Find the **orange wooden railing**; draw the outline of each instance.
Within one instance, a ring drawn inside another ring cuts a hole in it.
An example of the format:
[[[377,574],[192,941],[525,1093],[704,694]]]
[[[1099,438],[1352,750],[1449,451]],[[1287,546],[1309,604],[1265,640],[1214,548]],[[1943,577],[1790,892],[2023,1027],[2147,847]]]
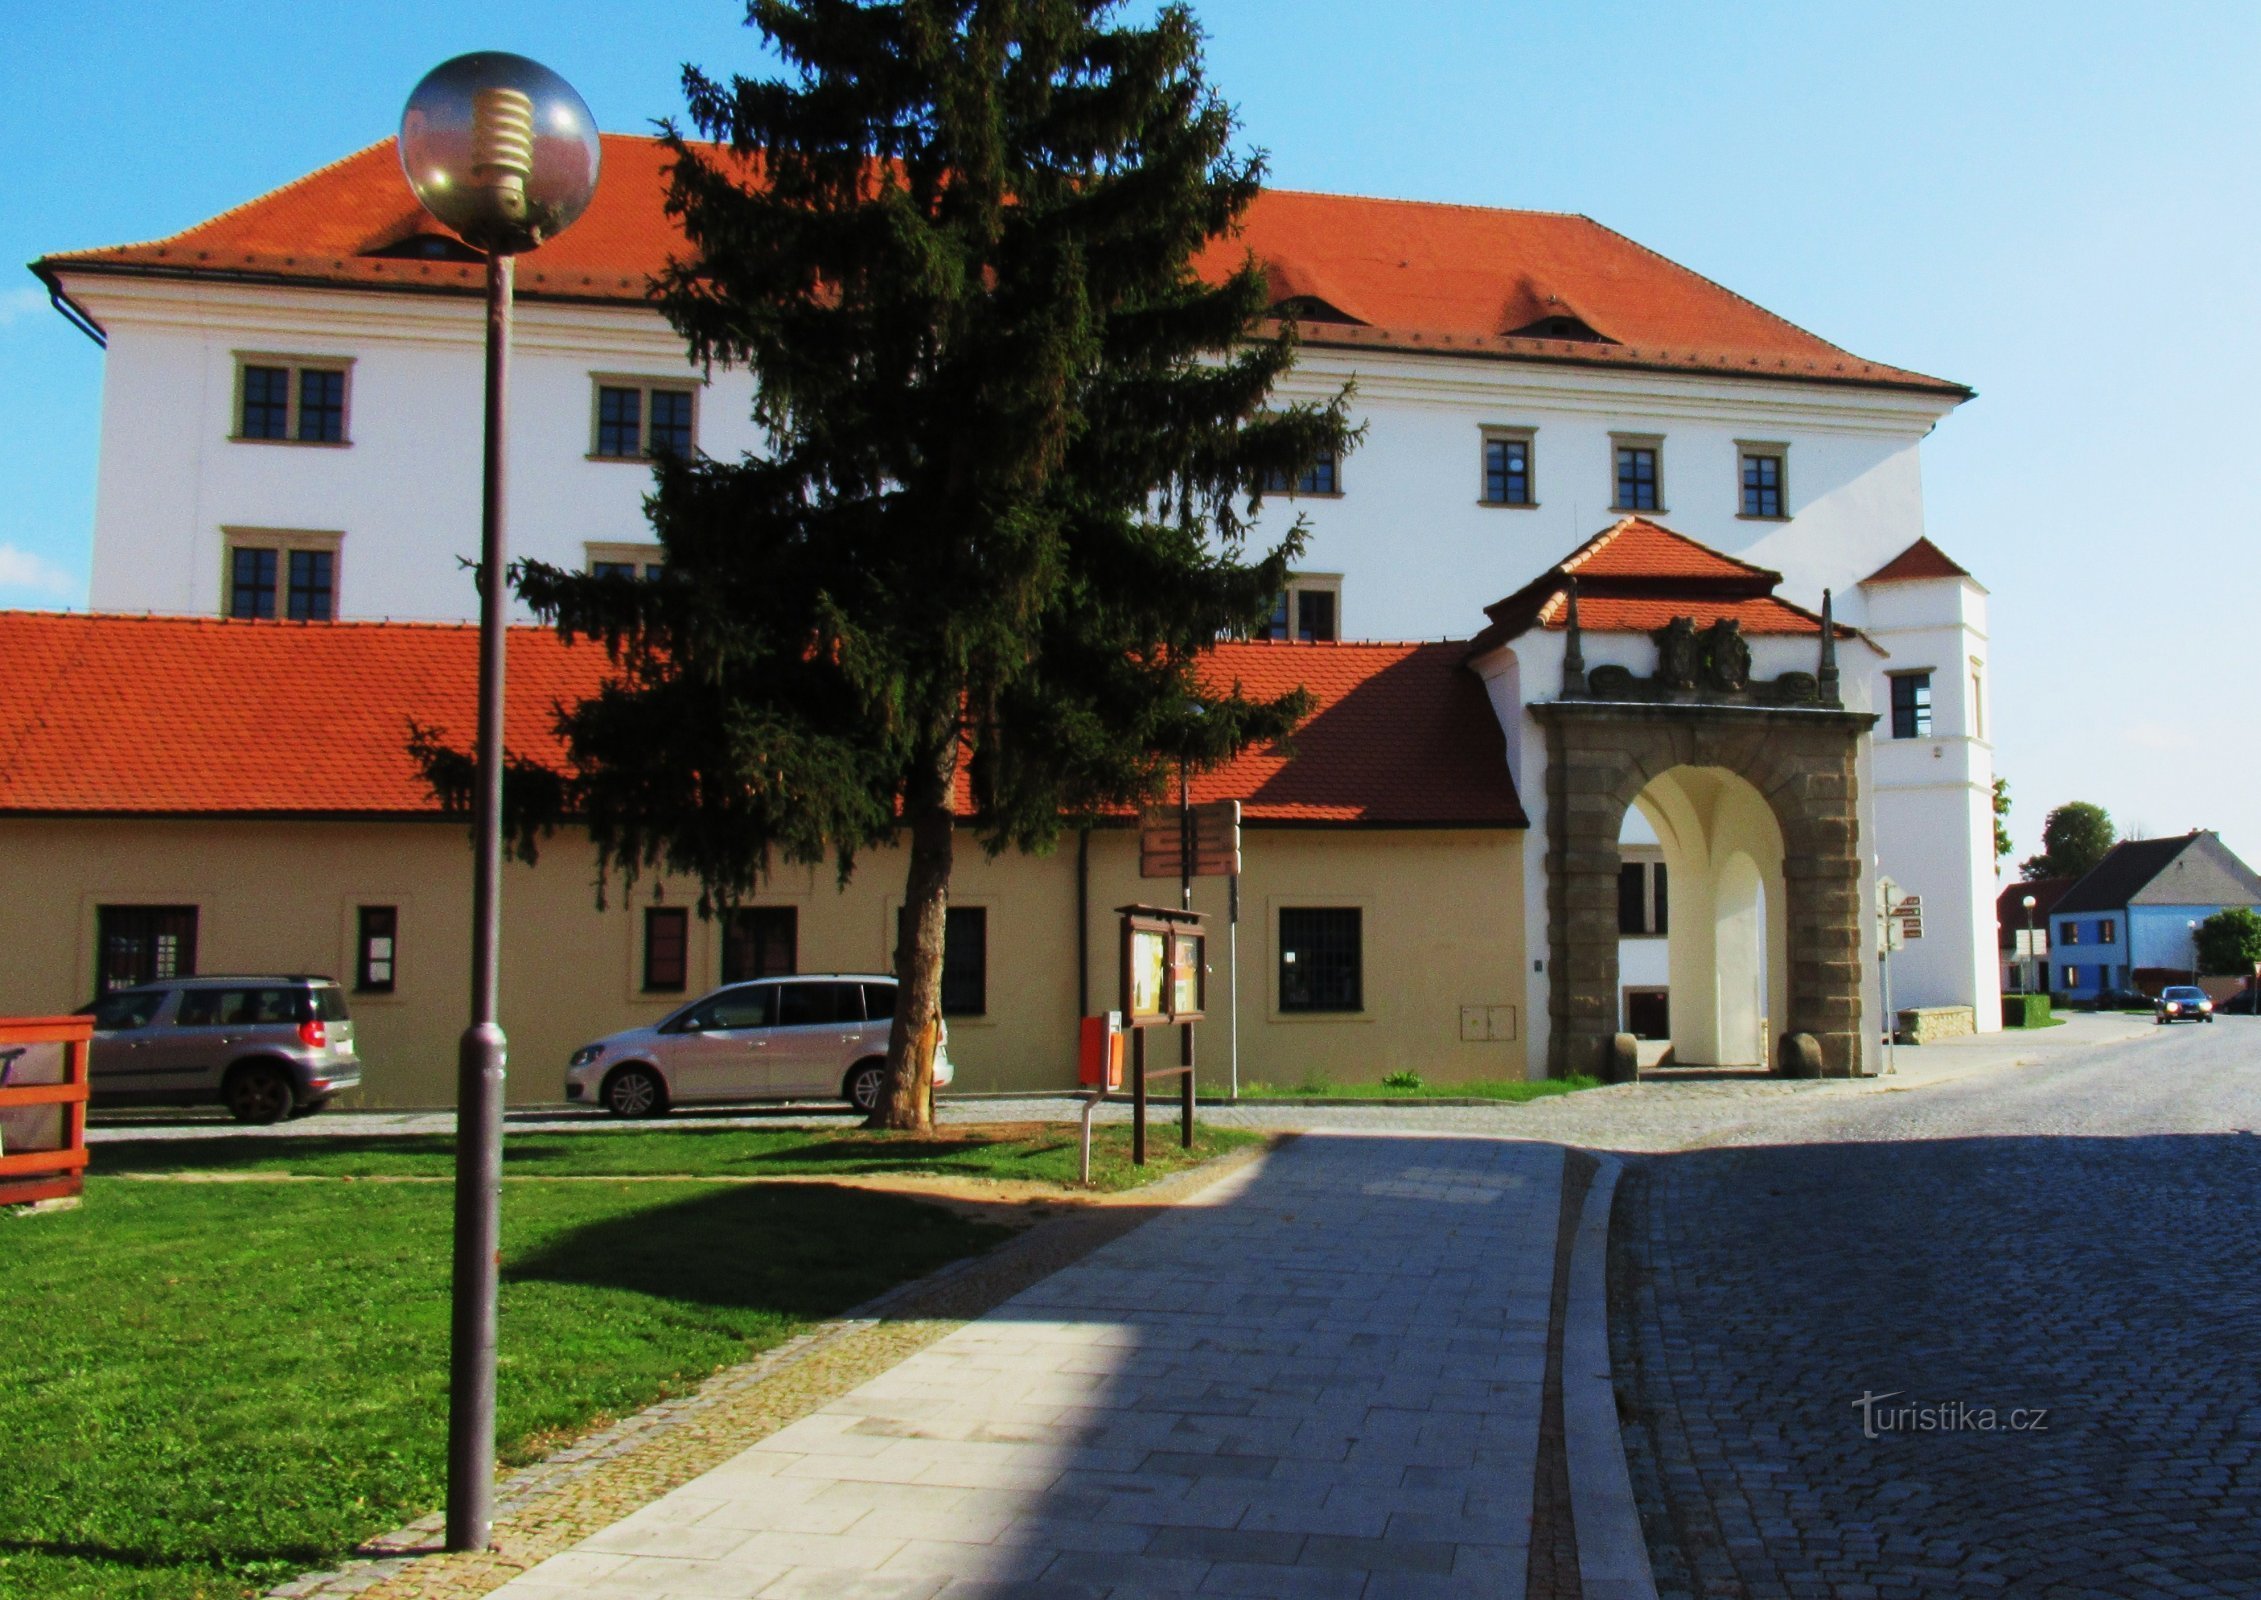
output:
[[[86,1162],[85,1127],[92,1018],[82,1016],[37,1018],[0,1018],[0,1058],[21,1046],[60,1044],[64,1052],[63,1082],[53,1083],[0,1082],[0,1112],[49,1105],[62,1107],[60,1142],[51,1148],[23,1148],[0,1143],[0,1206],[72,1197],[81,1193]]]

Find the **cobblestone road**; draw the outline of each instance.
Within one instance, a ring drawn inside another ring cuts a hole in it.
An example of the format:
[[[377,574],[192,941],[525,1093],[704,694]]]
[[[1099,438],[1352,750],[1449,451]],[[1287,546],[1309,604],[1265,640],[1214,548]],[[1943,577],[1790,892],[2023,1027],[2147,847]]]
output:
[[[2261,1596],[2261,1025],[2231,1018],[1916,1092],[1806,1101],[1734,1134],[1734,1144],[1639,1161],[1619,1202],[1612,1316],[1629,1454],[1664,1595],[1864,1597]]]

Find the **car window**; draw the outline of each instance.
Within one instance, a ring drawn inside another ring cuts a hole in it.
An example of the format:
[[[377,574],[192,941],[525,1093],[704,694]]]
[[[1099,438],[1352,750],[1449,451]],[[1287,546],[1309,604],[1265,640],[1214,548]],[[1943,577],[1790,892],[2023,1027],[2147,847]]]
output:
[[[716,1031],[770,1027],[774,1009],[775,989],[770,987],[749,987],[723,992],[702,1003],[685,1016],[679,1026],[684,1031]]]
[[[314,1014],[312,998],[305,990],[282,987],[223,989],[198,989],[184,991],[177,1021],[180,1026],[208,1026],[241,1027],[289,1025],[310,1019]]]
[[[161,989],[124,991],[106,996],[80,1009],[79,1015],[92,1015],[96,1030],[113,1031],[146,1028],[161,1007],[167,992]]]
[[[798,982],[781,985],[778,1022],[781,1027],[833,1024],[864,1021],[861,984],[839,982]]]
[[[898,986],[893,983],[865,983],[863,987],[867,1018],[874,1020],[891,1020],[894,1014]]]
[[[343,1022],[351,1020],[345,994],[340,986],[333,984],[316,985],[311,991],[315,1017],[325,1022]]]

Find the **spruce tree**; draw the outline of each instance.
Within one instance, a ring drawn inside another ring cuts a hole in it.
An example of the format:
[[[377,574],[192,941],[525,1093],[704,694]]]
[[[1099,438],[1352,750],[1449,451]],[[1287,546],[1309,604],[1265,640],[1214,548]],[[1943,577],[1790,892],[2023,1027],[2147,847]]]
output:
[[[954,835],[969,800],[976,837],[988,851],[1046,849],[1067,821],[1151,798],[1180,759],[1204,766],[1291,728],[1306,702],[1203,691],[1197,660],[1211,643],[1264,617],[1302,543],[1301,524],[1260,556],[1247,551],[1259,489],[1350,443],[1345,401],[1275,407],[1270,392],[1292,360],[1292,329],[1264,330],[1266,286],[1253,260],[1218,282],[1195,276],[1196,252],[1230,233],[1259,189],[1261,156],[1234,152],[1232,114],[1204,80],[1198,26],[1182,6],[1126,27],[1101,0],[753,0],[747,11],[783,70],[724,82],[685,70],[692,139],[671,125],[671,211],[689,247],[655,286],[658,304],[698,362],[750,370],[765,447],[742,460],[662,460],[648,508],[667,560],[656,583],[524,567],[519,592],[567,636],[602,640],[620,669],[614,685],[563,716],[573,766],[558,803],[585,819],[608,877],[656,869],[696,877],[708,912],[750,895],[777,861],[835,863],[844,880],[861,852],[908,835],[888,1096],[874,1123],[916,1129],[928,1121]]]

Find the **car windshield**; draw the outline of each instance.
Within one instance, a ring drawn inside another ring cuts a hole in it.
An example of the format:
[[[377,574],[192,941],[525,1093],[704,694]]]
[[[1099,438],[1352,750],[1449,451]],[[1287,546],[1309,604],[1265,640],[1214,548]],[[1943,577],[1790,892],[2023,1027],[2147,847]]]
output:
[[[2193,987],[2169,987],[2163,991],[2163,999],[2178,1001],[2201,1001],[2207,998],[2203,990]]]

